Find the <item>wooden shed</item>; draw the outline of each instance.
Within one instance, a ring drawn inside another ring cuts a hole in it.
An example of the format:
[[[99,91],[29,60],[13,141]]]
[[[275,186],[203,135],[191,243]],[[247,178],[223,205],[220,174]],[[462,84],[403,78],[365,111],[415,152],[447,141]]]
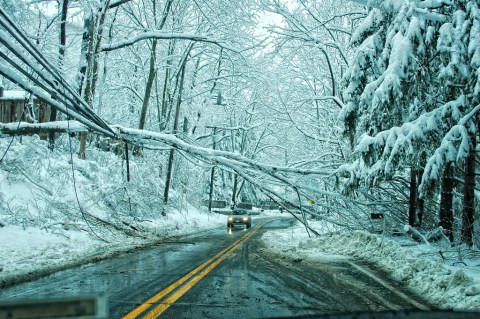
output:
[[[39,99],[22,90],[5,90],[0,86],[0,122],[5,123],[24,121],[34,123],[34,122],[39,123],[48,122],[50,118],[50,106]]]

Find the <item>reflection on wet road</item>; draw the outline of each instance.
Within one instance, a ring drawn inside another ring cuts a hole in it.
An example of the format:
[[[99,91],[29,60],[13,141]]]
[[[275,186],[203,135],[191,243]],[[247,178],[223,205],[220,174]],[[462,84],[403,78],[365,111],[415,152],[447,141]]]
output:
[[[269,221],[262,228],[263,220],[254,220],[252,229],[236,228],[228,230],[223,228],[205,232],[175,240],[141,251],[132,252],[113,259],[64,271],[29,283],[0,290],[0,300],[18,298],[102,294],[107,296],[110,304],[110,318],[141,318],[154,309],[159,309],[160,318],[256,318],[368,310],[413,309],[415,305],[369,276],[368,271],[384,277],[371,266],[357,262],[359,268],[344,260],[323,262],[302,261],[279,257],[264,248],[259,239],[263,233],[273,228],[288,228],[294,220],[284,219]]]

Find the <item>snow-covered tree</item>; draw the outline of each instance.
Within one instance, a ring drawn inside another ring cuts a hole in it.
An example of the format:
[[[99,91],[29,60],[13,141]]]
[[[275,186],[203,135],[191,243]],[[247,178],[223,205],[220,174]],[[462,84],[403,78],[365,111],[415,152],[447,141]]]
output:
[[[345,75],[346,84],[344,94],[346,106],[343,111],[345,130],[355,148],[357,160],[353,163],[342,167],[339,172],[345,174],[347,187],[356,187],[361,183],[372,186],[392,177],[409,165],[422,172],[420,191],[422,196],[441,184],[448,186],[443,195],[451,192],[454,186],[449,182],[453,177],[453,166],[462,166],[475,144],[471,142],[478,134],[475,122],[479,110],[480,24],[479,6],[477,1],[405,1],[372,1],[368,16],[353,37],[352,43],[357,46],[355,55]],[[452,211],[451,196],[446,200],[442,197],[440,224],[451,232]]]

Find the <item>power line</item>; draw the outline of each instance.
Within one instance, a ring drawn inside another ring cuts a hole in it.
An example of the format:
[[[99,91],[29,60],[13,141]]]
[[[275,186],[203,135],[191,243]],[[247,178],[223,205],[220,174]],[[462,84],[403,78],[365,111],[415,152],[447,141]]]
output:
[[[96,117],[102,121],[90,108],[88,104],[79,96],[79,94],[66,83],[60,73],[42,54],[30,40],[26,37],[24,33],[14,22],[2,8],[0,8],[0,16],[8,22],[8,24],[1,20],[0,19],[0,23],[10,34],[26,51],[30,53],[35,60],[49,72],[57,83],[61,83],[64,88],[77,99],[77,103],[80,103],[79,107],[80,110],[85,112]],[[80,106],[84,106],[82,108]],[[52,85],[54,87],[56,86]]]
[[[58,101],[51,98],[50,94],[29,85],[28,81],[18,76],[16,71],[10,68],[4,64],[0,62],[0,74],[2,74],[8,79],[13,82],[18,84],[22,89],[31,93],[37,97],[68,116],[76,119],[87,127],[93,130],[101,133],[111,137],[115,137],[116,135],[111,133],[111,131],[108,131],[92,122],[76,112],[69,109]]]
[[[92,129],[98,131],[98,127],[102,128],[101,132],[111,136],[115,136],[115,134],[105,121],[99,117],[79,95],[75,90],[68,85],[55,67],[43,56],[2,8],[0,8],[0,24],[15,41],[29,54],[31,59],[18,49],[15,44],[7,39],[6,33],[1,32],[0,42],[36,74],[40,78],[35,80],[24,68],[2,53],[1,57],[39,87],[50,95],[55,100],[59,100],[60,104],[66,107],[64,109],[55,104],[51,105],[63,113],[71,113],[69,115],[77,119]],[[21,86],[28,92],[35,93],[25,85],[18,83],[18,77],[1,70],[0,71],[3,75]],[[35,61],[52,77],[49,79],[31,62]],[[91,122],[79,119],[77,115]],[[46,83],[41,83],[39,79],[43,80]],[[67,108],[71,110],[71,112],[67,112]],[[45,97],[38,97],[45,100]]]

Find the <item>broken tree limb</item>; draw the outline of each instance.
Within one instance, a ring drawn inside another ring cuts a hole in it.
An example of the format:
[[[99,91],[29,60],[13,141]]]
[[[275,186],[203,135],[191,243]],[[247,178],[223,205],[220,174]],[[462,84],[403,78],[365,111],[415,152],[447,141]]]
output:
[[[444,238],[448,239],[446,235],[445,234],[444,229],[441,227],[439,227],[429,232],[426,237],[429,242],[436,242]]]
[[[405,233],[409,235],[412,239],[418,242],[424,242],[428,245],[430,245],[427,239],[421,233],[411,226],[409,225],[405,225],[404,228]]]

